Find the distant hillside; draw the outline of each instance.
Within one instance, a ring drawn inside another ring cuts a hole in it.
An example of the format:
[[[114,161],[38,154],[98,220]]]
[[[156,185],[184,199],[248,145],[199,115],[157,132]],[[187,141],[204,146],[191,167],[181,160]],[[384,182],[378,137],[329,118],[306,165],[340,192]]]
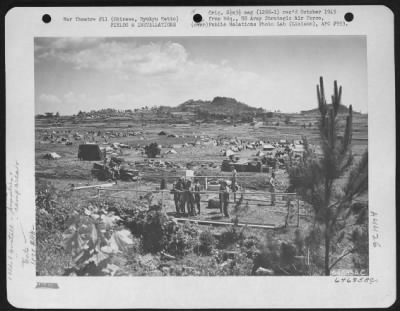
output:
[[[245,113],[262,112],[262,108],[257,108],[251,107],[245,104],[240,102],[233,98],[223,97],[215,97],[212,101],[202,100],[189,100],[179,105],[176,109],[180,111],[189,111],[193,112],[206,111],[211,114],[218,114],[222,113],[228,115],[238,114]]]
[[[316,109],[306,110],[301,111],[301,114],[319,114],[319,108],[314,108]],[[349,109],[348,108],[348,107],[344,105],[340,105],[339,108],[339,114],[343,113],[347,113]],[[332,108],[332,104],[329,104],[327,105],[329,109]],[[353,113],[357,113],[356,114],[359,112],[355,112],[353,109]]]

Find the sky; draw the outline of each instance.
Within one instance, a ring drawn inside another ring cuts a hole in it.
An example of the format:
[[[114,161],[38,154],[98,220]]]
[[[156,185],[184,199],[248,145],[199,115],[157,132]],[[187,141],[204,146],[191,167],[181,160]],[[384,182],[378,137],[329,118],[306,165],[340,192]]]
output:
[[[323,75],[328,102],[333,90],[333,81],[337,80],[342,87],[342,103],[347,106],[352,104],[354,110],[367,113],[367,61],[366,38],[362,36],[261,36],[256,37],[166,37],[94,38],[90,37],[46,38],[35,38],[35,113],[58,112],[62,115],[77,114],[79,110],[86,111],[108,108],[123,109],[133,109],[145,106],[176,106],[190,99],[212,100],[216,96],[230,97],[254,107],[260,107],[270,111],[297,112],[317,107],[316,85],[319,81],[319,77]]]

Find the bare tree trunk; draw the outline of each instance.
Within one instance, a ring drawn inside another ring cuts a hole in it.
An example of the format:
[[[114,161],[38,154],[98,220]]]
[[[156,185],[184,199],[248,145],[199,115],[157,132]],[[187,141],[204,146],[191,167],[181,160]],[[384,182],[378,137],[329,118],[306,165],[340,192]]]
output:
[[[325,271],[325,275],[328,276],[330,275],[330,267],[329,263],[330,255],[330,238],[328,228],[328,226],[326,226],[325,231],[325,261],[324,265]]]

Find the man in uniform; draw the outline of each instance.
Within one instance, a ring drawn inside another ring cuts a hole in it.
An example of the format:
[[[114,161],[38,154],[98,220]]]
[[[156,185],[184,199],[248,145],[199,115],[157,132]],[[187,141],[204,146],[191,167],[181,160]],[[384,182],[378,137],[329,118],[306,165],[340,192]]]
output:
[[[182,184],[181,179],[178,179],[178,181],[176,181],[173,187],[173,189],[174,201],[177,215],[180,215],[181,211],[181,204],[180,200],[182,188]]]
[[[200,214],[200,184],[198,180],[196,180],[194,187],[194,191],[195,195],[194,195],[196,206],[197,206],[198,214]]]
[[[186,200],[187,204],[188,214],[192,216],[195,216],[196,214],[195,210],[194,205],[195,200],[193,194],[193,188],[190,180],[187,180],[185,187],[185,192]]]
[[[179,197],[180,197],[180,209],[182,214],[185,214],[185,208],[187,200],[186,189],[186,182],[185,177],[181,177],[180,182],[181,180],[181,189]]]
[[[276,183],[275,178],[275,174],[276,173],[272,172],[271,177],[269,181],[271,197],[271,205],[274,206],[275,204],[275,189]]]
[[[223,214],[223,192],[225,188],[224,181],[221,180],[220,182],[219,193],[219,197],[220,209],[220,213]]]
[[[221,181],[219,197],[220,203],[220,212],[224,214],[225,217],[229,217],[228,211],[229,197],[229,189],[227,185],[226,181]]]
[[[222,197],[223,201],[223,209],[224,215],[225,217],[229,217],[228,211],[229,199],[229,189],[227,184],[225,183],[223,189]]]

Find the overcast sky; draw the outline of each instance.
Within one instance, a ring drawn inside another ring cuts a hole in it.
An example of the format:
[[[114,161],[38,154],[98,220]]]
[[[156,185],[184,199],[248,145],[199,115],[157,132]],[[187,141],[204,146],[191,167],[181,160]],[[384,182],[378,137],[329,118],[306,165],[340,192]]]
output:
[[[62,114],[73,114],[81,110],[86,111],[103,108],[132,109],[144,106],[176,106],[189,99],[198,99],[209,100],[216,96],[232,97],[251,106],[287,112],[296,112],[317,107],[316,86],[321,75],[324,77],[327,97],[331,95],[333,88],[333,79],[343,86],[342,104],[352,105],[356,111],[367,112],[367,80],[366,39],[361,36],[286,36],[284,37],[216,37],[120,38],[35,38],[35,89],[36,113],[55,112]]]

